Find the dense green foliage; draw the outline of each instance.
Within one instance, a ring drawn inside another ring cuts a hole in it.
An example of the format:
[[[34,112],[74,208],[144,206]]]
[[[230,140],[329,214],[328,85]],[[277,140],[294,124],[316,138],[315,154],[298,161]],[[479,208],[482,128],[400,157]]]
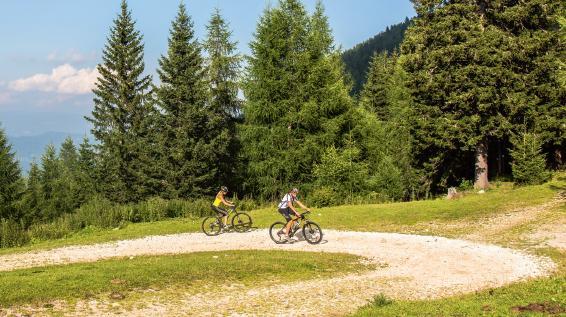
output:
[[[404,22],[387,27],[386,30],[344,52],[342,58],[348,73],[351,75],[353,82],[352,95],[358,95],[366,81],[370,67],[370,62],[375,54],[390,54],[399,48],[403,40],[405,32],[412,21],[407,18]]]

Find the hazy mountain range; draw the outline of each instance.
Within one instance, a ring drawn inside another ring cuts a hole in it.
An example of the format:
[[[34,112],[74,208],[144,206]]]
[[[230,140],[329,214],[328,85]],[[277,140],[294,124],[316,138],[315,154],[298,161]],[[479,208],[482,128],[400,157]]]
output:
[[[46,146],[51,143],[55,145],[58,148],[64,140],[68,137],[72,138],[77,147],[82,142],[84,135],[78,134],[73,134],[61,132],[46,132],[38,135],[22,136],[12,136],[8,135],[8,139],[12,146],[13,151],[15,151],[17,160],[19,161],[23,171],[27,173],[28,170],[32,161],[40,162],[41,158]]]

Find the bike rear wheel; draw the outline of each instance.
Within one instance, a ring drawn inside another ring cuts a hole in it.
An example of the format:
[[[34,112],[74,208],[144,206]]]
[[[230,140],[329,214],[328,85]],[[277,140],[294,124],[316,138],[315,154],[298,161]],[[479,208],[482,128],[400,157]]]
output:
[[[283,232],[286,225],[286,223],[280,222],[275,222],[270,226],[270,230],[269,231],[271,239],[277,244],[282,244],[287,242],[287,239],[284,238],[284,235],[278,235],[279,232],[283,230]]]
[[[236,232],[245,232],[250,230],[252,226],[252,221],[251,216],[250,216],[246,213],[240,212],[242,213],[237,213],[232,217],[231,222],[232,226]]]
[[[208,217],[203,220],[201,227],[203,232],[208,236],[214,236],[218,235],[221,231],[221,220],[216,217]]]
[[[303,227],[302,231],[303,235],[303,236],[308,243],[313,244],[317,244],[321,242],[322,240],[323,234],[321,229],[319,225],[313,222],[308,221]]]

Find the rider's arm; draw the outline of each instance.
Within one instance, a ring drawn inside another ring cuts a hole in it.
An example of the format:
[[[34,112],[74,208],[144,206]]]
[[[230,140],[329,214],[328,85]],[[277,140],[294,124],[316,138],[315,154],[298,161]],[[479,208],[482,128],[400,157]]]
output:
[[[288,204],[288,205],[293,212],[294,212],[297,217],[300,217],[300,215],[297,211],[293,205],[293,201],[289,201]]]
[[[300,207],[304,209],[309,210],[309,208],[303,204],[298,200],[295,200]]]
[[[222,203],[228,206],[233,207],[235,206],[232,202],[225,199],[223,194],[222,196],[221,194],[221,199]]]

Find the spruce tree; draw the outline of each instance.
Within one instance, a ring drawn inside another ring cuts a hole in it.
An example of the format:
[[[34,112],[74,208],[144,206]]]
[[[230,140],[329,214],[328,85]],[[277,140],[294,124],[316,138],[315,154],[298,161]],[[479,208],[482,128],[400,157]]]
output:
[[[105,172],[101,179],[104,194],[113,200],[122,202],[139,200],[152,194],[146,187],[147,180],[144,168],[150,163],[145,158],[151,145],[148,135],[152,125],[148,120],[152,119],[152,105],[149,101],[148,95],[151,82],[151,76],[143,74],[144,70],[142,37],[137,30],[125,0],[121,4],[121,11],[110,30],[110,36],[103,52],[103,63],[97,67],[100,76],[93,91],[95,95],[94,102],[95,106],[91,117],[87,118],[93,125],[92,133],[99,142],[98,151],[102,158],[101,170]]]
[[[66,212],[70,212],[79,207],[81,203],[78,196],[80,187],[82,186],[79,181],[79,157],[75,146],[71,138],[67,137],[62,144],[58,156],[61,166],[60,192],[59,193],[62,197],[63,202],[62,211]]]
[[[211,120],[214,111],[207,105],[207,85],[205,77],[205,68],[200,46],[194,37],[193,23],[187,14],[184,4],[181,3],[176,17],[172,24],[169,37],[167,55],[160,58],[158,73],[162,84],[155,90],[162,116],[160,120],[161,124],[160,148],[163,156],[162,165],[165,172],[165,191],[163,195],[170,198],[179,197],[192,197],[210,193],[217,181],[217,155],[216,148],[224,145],[213,143],[220,141],[215,138],[220,131],[213,131],[218,127],[218,123]]]
[[[386,121],[390,118],[389,109],[388,92],[390,87],[389,82],[394,71],[394,67],[396,62],[395,55],[390,58],[387,52],[382,52],[374,55],[370,63],[366,82],[361,93],[360,102],[367,109],[374,112],[380,120]]]
[[[293,184],[312,182],[312,169],[315,162],[319,162],[325,149],[333,145],[341,147],[348,123],[352,102],[348,94],[349,89],[344,79],[344,70],[339,55],[333,46],[333,39],[320,2],[314,14],[309,16],[300,2],[296,0],[281,0],[278,7],[267,9],[259,21],[254,39],[251,44],[252,55],[248,61],[247,75],[244,86],[246,101],[244,108],[245,123],[240,128],[244,154],[247,161],[249,185],[254,192],[268,198],[274,197],[278,191],[283,191]]]
[[[81,204],[86,202],[94,196],[98,191],[99,186],[98,181],[100,178],[100,174],[97,157],[93,146],[87,137],[84,137],[82,142],[79,147],[78,154],[78,181],[80,185],[78,192],[78,199]]]
[[[215,151],[218,168],[218,174],[216,178],[217,185],[225,184],[234,189],[241,180],[235,178],[242,173],[238,155],[239,151],[239,143],[236,136],[236,124],[241,116],[241,101],[238,97],[241,56],[236,53],[237,42],[231,41],[231,32],[228,24],[217,9],[212,15],[207,27],[208,35],[203,46],[208,55],[207,62],[207,78],[210,88],[209,103],[209,118],[211,131],[209,135],[212,143],[217,144]]]
[[[437,189],[456,183],[462,178],[469,178],[475,174],[477,188],[487,188],[488,154],[490,144],[500,147],[507,142],[511,133],[536,128],[542,139],[547,140],[546,148],[560,149],[564,139],[563,126],[565,117],[563,109],[564,91],[556,82],[556,56],[561,46],[557,43],[556,28],[553,16],[558,3],[551,0],[515,1],[464,1],[414,0],[418,16],[414,24],[407,33],[402,48],[404,69],[408,72],[408,83],[415,101],[414,148],[418,164],[427,171],[427,182]],[[475,161],[475,170],[464,166],[473,166]],[[498,154],[499,161],[504,157]]]
[[[404,69],[408,75],[408,85],[414,98],[415,121],[414,126],[415,148],[418,164],[427,170],[427,182],[435,188],[441,188],[458,181],[461,177],[475,175],[477,188],[484,189],[488,187],[488,166],[487,155],[489,142],[506,134],[510,126],[509,117],[509,108],[504,101],[507,96],[503,78],[513,77],[507,65],[512,60],[512,55],[504,54],[501,48],[509,38],[503,31],[488,23],[487,10],[483,2],[456,1],[448,2],[433,0],[414,0],[418,17],[407,32],[402,47]],[[467,165],[475,169],[461,168]]]
[[[514,147],[511,151],[511,155],[513,159],[512,166],[513,178],[516,183],[521,184],[540,184],[550,179],[551,173],[546,170],[546,160],[544,155],[542,152],[542,145],[543,143],[539,136],[533,133],[528,133],[524,132],[512,138],[512,142]]]
[[[41,211],[43,206],[43,198],[41,184],[41,171],[37,163],[35,161],[30,164],[30,168],[27,179],[26,186],[22,199],[23,219],[25,224],[29,225],[35,222],[43,220],[42,219]]]
[[[64,212],[64,197],[66,193],[63,187],[64,183],[62,179],[62,168],[61,163],[57,156],[56,150],[54,144],[50,144],[46,147],[41,159],[40,179],[41,185],[41,191],[42,195],[41,200],[43,202],[41,210],[41,216],[42,220],[53,220]]]
[[[17,161],[3,129],[0,129],[0,219],[5,218],[11,218],[17,220],[20,216],[19,211],[16,205],[20,198],[23,190],[23,182],[19,165]]]

